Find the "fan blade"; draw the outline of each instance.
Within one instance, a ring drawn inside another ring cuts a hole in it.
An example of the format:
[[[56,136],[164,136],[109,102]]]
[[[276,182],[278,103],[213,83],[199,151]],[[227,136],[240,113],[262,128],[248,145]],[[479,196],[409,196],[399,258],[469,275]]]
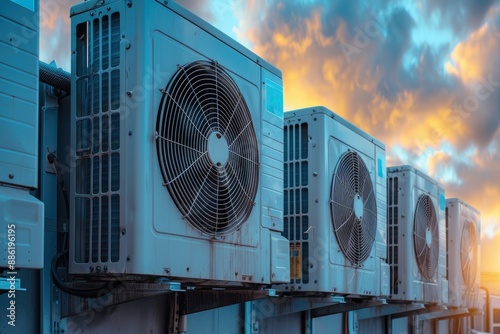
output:
[[[175,203],[186,220],[203,233],[215,235],[231,232],[239,227],[249,216],[253,208],[259,181],[259,161],[258,144],[250,112],[243,96],[233,79],[216,62],[198,61],[181,66],[169,82],[161,99],[157,121],[157,151],[164,183]],[[213,137],[214,133],[229,146],[227,156],[222,155],[217,157],[221,161],[214,161],[214,146],[208,146]]]
[[[369,172],[360,156],[355,152],[347,152],[341,158],[338,163],[332,178],[331,199],[331,210],[333,229],[340,247],[347,259],[353,264],[357,265],[364,261],[369,257],[376,234],[377,219],[376,208],[376,202],[373,191],[373,186]],[[362,202],[362,212],[354,212],[354,207],[361,208],[359,198]]]

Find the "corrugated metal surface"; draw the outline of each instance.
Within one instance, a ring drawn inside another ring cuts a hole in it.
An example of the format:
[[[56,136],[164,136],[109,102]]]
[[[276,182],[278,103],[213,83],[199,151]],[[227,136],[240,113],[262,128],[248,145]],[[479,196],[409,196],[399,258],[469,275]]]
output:
[[[32,1],[35,7],[34,12],[25,7],[9,1],[3,1],[0,13],[0,154],[0,182],[31,188],[37,187],[38,153],[38,39],[39,32],[38,21],[38,1]],[[32,8],[31,1],[28,7]]]

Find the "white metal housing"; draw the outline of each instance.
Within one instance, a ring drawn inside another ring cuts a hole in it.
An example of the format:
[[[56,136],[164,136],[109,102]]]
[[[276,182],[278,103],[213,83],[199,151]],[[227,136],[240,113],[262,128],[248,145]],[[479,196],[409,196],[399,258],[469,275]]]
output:
[[[36,22],[38,18],[38,1],[31,1],[35,8],[31,10],[10,1],[3,1],[0,16],[0,52],[2,59],[0,63],[1,82],[0,87],[0,152],[0,182],[28,188],[34,188],[38,187],[38,72],[38,42],[39,28],[37,24],[26,24],[26,22]]]
[[[395,300],[427,303],[443,305],[447,302],[448,283],[446,279],[446,242],[445,219],[445,199],[444,190],[437,181],[411,166],[406,165],[387,168],[388,214],[388,262],[391,267],[391,299]]]
[[[388,295],[388,279],[389,271],[386,262],[386,162],[385,147],[382,143],[324,107],[312,107],[285,113],[285,229],[284,234],[290,241],[291,281],[287,285],[275,287],[280,290],[291,292],[353,295],[366,297]],[[337,182],[336,176],[341,175],[340,167],[344,161],[349,165],[347,158],[356,163],[350,177]],[[361,181],[344,195],[333,185],[354,184],[358,176]],[[345,195],[346,204],[336,203],[335,197]],[[355,216],[354,220],[346,220],[346,230],[340,217]],[[344,207],[349,213],[345,216],[334,213]],[[356,172],[365,171],[362,175]]]
[[[267,283],[289,281],[288,242],[281,234],[283,227],[283,96],[281,72],[188,11],[170,1],[128,1],[116,0],[96,7],[95,2],[86,2],[72,8],[72,140],[75,168],[71,178],[71,225],[70,273],[95,275],[116,274],[167,276],[187,283],[217,285],[232,283]],[[207,180],[217,179],[208,193]],[[234,126],[239,132],[232,139],[229,132]],[[174,88],[183,91],[174,97]],[[247,107],[248,114],[238,111]],[[172,177],[171,168],[178,172]]]
[[[44,207],[42,203],[30,194],[29,190],[38,188],[39,144],[39,112],[38,108],[39,70],[38,66],[39,40],[38,14],[39,1],[3,1],[0,13],[0,52],[1,56],[0,67],[0,237],[0,267],[9,268],[12,262],[8,258],[15,258],[14,268],[43,268]]]
[[[446,224],[447,228],[448,260],[449,300],[449,305],[455,307],[478,308],[480,297],[479,289],[480,281],[480,212],[476,209],[462,200],[457,198],[446,199]]]

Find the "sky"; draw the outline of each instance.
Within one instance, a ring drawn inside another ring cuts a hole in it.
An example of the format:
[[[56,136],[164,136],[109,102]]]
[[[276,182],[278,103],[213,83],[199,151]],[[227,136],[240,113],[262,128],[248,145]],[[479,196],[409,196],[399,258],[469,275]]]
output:
[[[285,111],[315,105],[324,105],[386,144],[387,166],[411,164],[438,180],[444,185],[447,197],[459,197],[481,211],[481,272],[500,272],[500,112],[500,69],[498,65],[500,46],[500,0],[430,0],[424,1],[400,0],[331,1],[325,0],[177,0],[184,6],[282,70],[283,74]],[[80,0],[41,0],[41,26],[40,59],[46,62],[54,60],[61,67],[70,72],[69,8]]]

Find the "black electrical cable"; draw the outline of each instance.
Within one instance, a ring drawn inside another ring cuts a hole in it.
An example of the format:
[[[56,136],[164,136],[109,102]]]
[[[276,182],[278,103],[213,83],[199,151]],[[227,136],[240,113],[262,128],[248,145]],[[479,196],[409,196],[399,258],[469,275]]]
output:
[[[60,290],[69,294],[83,298],[98,298],[111,292],[122,284],[118,280],[112,287],[107,283],[95,288],[72,288],[67,286],[60,278],[57,271],[58,266],[63,262],[67,262],[68,247],[67,243],[69,226],[64,233],[62,251],[54,256],[51,262],[51,273],[54,283]],[[47,157],[48,162],[53,165],[55,170],[60,187],[63,194],[68,222],[70,217],[69,198],[60,169],[57,164],[57,158],[54,153],[49,153]]]
[[[106,295],[111,292],[117,288],[121,285],[121,281],[114,281],[111,286],[107,283],[95,288],[80,288],[68,287],[59,277],[57,272],[57,268],[60,262],[66,255],[67,251],[59,253],[52,259],[51,266],[51,273],[55,284],[60,290],[69,294],[83,298],[97,298]]]
[[[57,176],[58,181],[60,185],[62,193],[64,198],[67,217],[69,220],[69,200],[68,195],[62,175],[57,163],[57,159],[54,153],[49,153],[47,157],[48,162],[53,165]]]
[[[66,217],[69,223],[70,215],[69,200],[68,193],[66,189],[64,181],[59,167],[57,163],[57,158],[54,153],[49,153],[47,157],[48,162],[53,165],[55,170],[60,187],[63,194],[63,196],[65,204],[66,213]],[[63,241],[62,252],[66,252],[67,248],[68,229],[66,229],[63,236]]]

